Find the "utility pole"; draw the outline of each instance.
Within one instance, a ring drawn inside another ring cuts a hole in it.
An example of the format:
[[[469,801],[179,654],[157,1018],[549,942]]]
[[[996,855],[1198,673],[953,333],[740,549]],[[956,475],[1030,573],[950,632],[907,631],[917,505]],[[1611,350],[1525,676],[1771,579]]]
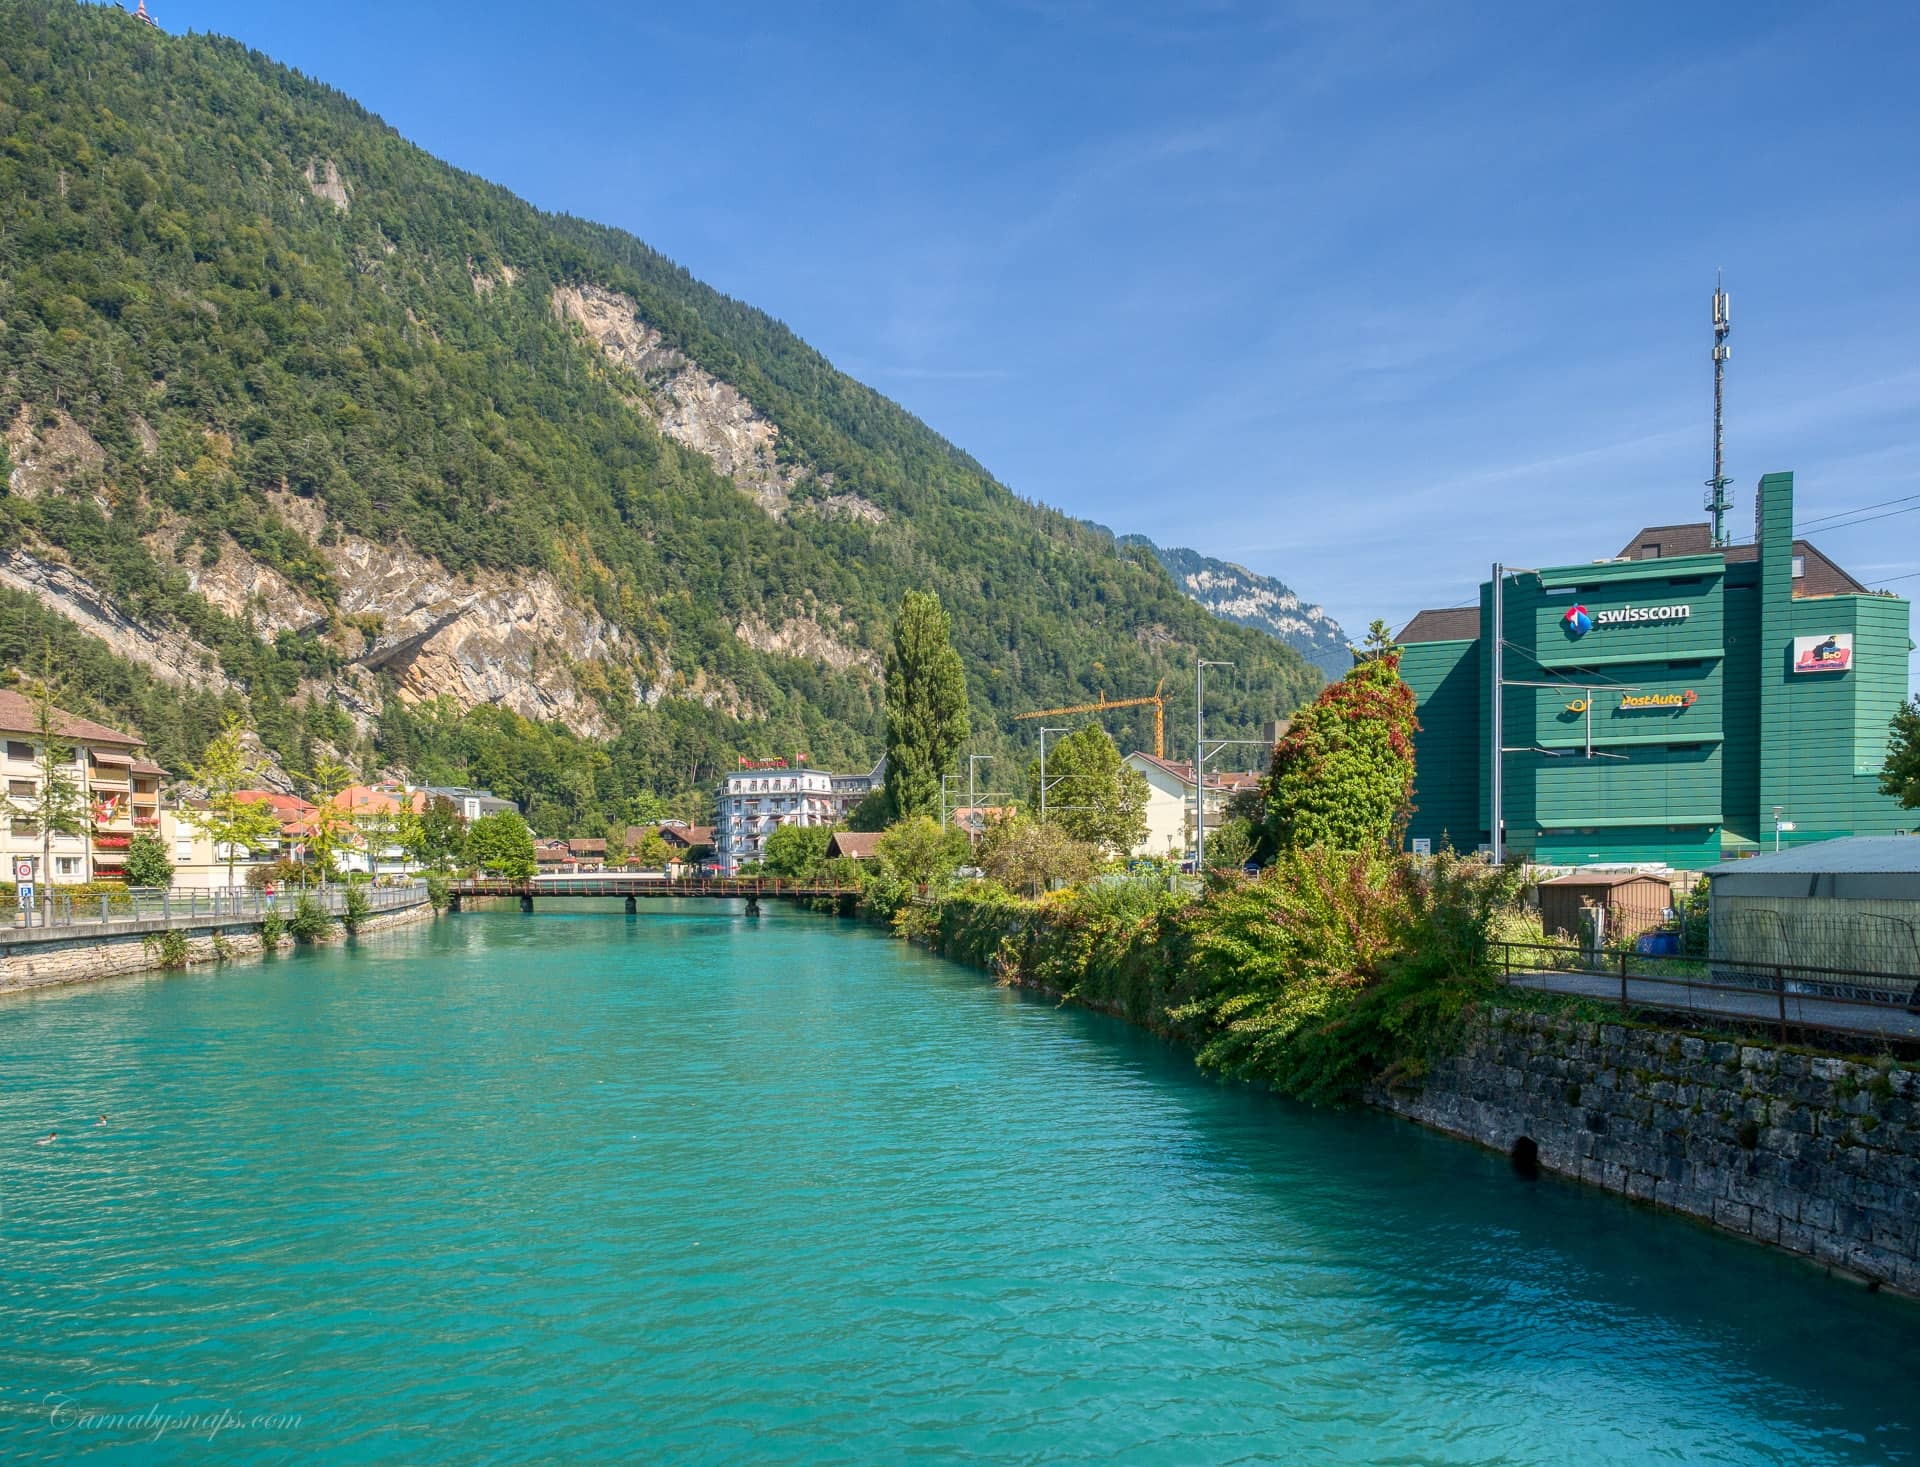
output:
[[[1046,741],[1048,733],[1064,733],[1070,731],[1064,727],[1041,727],[1040,732],[1039,820],[1043,826],[1047,821],[1048,783],[1046,764],[1047,756]]]
[[[971,827],[979,820],[977,788],[975,768],[976,764],[981,761],[991,762],[995,756],[972,754],[968,754],[969,803],[969,831],[970,841],[977,841],[978,831]]]
[[[1196,876],[1204,872],[1205,821],[1204,816],[1204,767],[1206,758],[1204,736],[1204,671],[1209,666],[1235,666],[1232,662],[1203,660],[1196,651],[1196,744],[1194,764],[1195,799],[1195,821],[1194,864]]]
[[[1489,790],[1491,831],[1490,842],[1492,861],[1496,867],[1504,863],[1502,803],[1504,668],[1503,656],[1504,640],[1503,591],[1506,570],[1500,562],[1492,564],[1491,626],[1488,630],[1492,658],[1491,679],[1492,710]]]

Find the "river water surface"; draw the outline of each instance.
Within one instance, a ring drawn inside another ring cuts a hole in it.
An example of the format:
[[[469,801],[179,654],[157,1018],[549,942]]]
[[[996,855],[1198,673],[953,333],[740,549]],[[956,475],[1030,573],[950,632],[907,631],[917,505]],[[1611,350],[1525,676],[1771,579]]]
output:
[[[1519,1181],[1499,1158],[1376,1115],[1317,1112],[1200,1078],[1184,1054],[1110,1019],[1033,1000],[854,926],[781,910],[750,920],[721,905],[549,905],[536,915],[480,913],[252,965],[28,995],[0,1005],[0,1461],[436,1462],[1835,1463],[1912,1461],[1920,1447],[1920,1308],[1827,1280],[1803,1264],[1567,1184]]]

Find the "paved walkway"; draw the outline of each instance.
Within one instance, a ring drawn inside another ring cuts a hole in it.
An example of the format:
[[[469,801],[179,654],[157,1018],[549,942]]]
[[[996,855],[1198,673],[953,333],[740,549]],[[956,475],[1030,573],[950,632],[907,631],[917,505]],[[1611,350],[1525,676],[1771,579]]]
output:
[[[1629,978],[1626,985],[1628,1004],[1670,1012],[1684,1012],[1737,1019],[1749,1023],[1779,1025],[1781,1014],[1780,994],[1702,982]],[[1788,993],[1784,999],[1788,1025],[1882,1037],[1920,1040],[1920,1015],[1899,1007],[1837,1001]],[[1622,993],[1618,975],[1584,972],[1546,971],[1512,974],[1507,981],[1513,986],[1595,999],[1618,1005]]]

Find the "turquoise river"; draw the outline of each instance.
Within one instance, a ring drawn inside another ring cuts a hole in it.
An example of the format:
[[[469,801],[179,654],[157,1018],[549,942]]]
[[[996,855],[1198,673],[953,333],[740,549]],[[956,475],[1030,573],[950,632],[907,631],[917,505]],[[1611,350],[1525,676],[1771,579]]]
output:
[[[1801,1263],[1575,1186],[1518,1179],[1500,1158],[1374,1114],[1315,1111],[1201,1078],[1183,1053],[1111,1019],[1038,1001],[850,924],[779,909],[752,920],[724,906],[553,905],[536,914],[481,912],[262,962],[0,999],[0,1462],[502,1463],[1884,1463],[1920,1454],[1920,1307],[1830,1280]]]

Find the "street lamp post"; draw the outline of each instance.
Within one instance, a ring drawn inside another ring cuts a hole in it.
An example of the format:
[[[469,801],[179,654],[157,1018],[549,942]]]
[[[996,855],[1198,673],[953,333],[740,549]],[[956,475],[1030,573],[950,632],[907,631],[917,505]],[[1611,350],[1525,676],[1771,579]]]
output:
[[[1206,668],[1214,666],[1234,667],[1234,663],[1226,661],[1211,661],[1200,658],[1196,653],[1196,743],[1194,765],[1195,799],[1195,816],[1194,869],[1197,876],[1204,871],[1205,820],[1204,815],[1204,767],[1206,758],[1204,732],[1204,674]]]

